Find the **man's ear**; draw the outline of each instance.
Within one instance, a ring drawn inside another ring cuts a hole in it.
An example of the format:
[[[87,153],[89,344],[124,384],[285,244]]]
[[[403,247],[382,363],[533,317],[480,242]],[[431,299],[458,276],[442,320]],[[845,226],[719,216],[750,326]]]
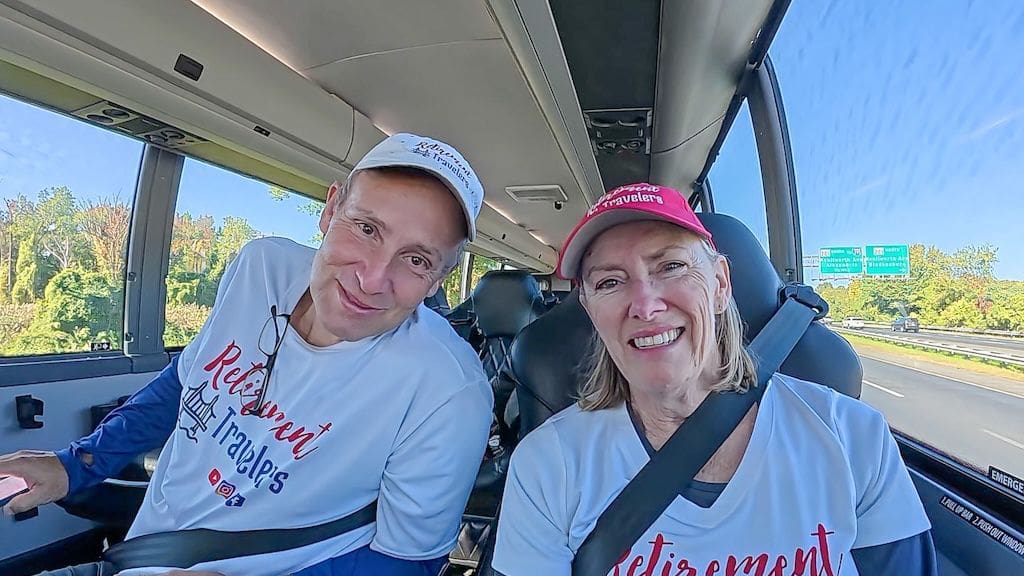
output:
[[[435,294],[440,287],[444,280],[444,276],[434,282],[427,294],[425,298]]]
[[[319,224],[320,232],[326,235],[328,228],[337,208],[337,197],[342,186],[336,181],[329,187],[325,201],[325,205],[320,217]]]

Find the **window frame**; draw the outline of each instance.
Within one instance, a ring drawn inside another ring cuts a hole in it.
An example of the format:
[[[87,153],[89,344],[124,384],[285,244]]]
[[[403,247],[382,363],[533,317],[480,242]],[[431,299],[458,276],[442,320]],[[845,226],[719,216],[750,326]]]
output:
[[[153,340],[154,325],[162,331],[163,299],[153,305],[142,299],[142,294],[158,290],[163,293],[163,278],[169,257],[170,229],[166,222],[172,219],[183,159],[181,155],[154,146],[145,141],[71,115],[66,112],[5,92],[6,97],[22,104],[63,116],[69,120],[102,129],[142,144],[131,207],[122,290],[123,297],[121,350],[112,351],[53,353],[0,357],[0,388],[51,382],[157,371],[166,366],[171,355],[162,348],[162,340]]]

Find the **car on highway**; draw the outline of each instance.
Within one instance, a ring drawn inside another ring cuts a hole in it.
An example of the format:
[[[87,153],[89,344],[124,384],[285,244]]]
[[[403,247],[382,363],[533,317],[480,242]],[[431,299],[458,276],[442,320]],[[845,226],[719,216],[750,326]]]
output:
[[[841,326],[848,329],[863,329],[865,326],[865,322],[863,318],[850,316],[852,317],[847,317],[842,321]]]
[[[891,326],[891,330],[894,332],[919,332],[920,327],[918,319],[907,316],[901,316],[892,321]]]

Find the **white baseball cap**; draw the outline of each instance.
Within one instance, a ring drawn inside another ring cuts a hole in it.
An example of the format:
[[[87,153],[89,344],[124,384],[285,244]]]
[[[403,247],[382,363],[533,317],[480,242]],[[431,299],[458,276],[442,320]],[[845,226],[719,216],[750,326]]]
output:
[[[462,206],[466,220],[469,240],[475,239],[476,227],[475,222],[481,209],[484,195],[483,187],[476,174],[462,155],[453,147],[443,142],[431,138],[408,133],[397,133],[383,140],[367,153],[355,166],[353,171],[371,168],[395,166],[413,167],[426,171],[441,180],[451,191]]]

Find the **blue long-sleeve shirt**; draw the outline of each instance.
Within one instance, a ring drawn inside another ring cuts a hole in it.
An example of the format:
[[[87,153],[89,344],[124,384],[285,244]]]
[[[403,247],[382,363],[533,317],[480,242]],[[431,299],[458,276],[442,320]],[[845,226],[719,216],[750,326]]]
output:
[[[69,493],[74,493],[97,484],[119,472],[140,454],[164,446],[176,426],[182,388],[177,369],[178,359],[176,355],[159,375],[106,417],[93,433],[72,443],[69,447],[56,453],[69,476]],[[411,561],[391,557],[373,550],[366,546],[300,571],[293,576],[364,576],[385,574],[391,576],[436,576],[445,564],[445,557],[419,561]]]

